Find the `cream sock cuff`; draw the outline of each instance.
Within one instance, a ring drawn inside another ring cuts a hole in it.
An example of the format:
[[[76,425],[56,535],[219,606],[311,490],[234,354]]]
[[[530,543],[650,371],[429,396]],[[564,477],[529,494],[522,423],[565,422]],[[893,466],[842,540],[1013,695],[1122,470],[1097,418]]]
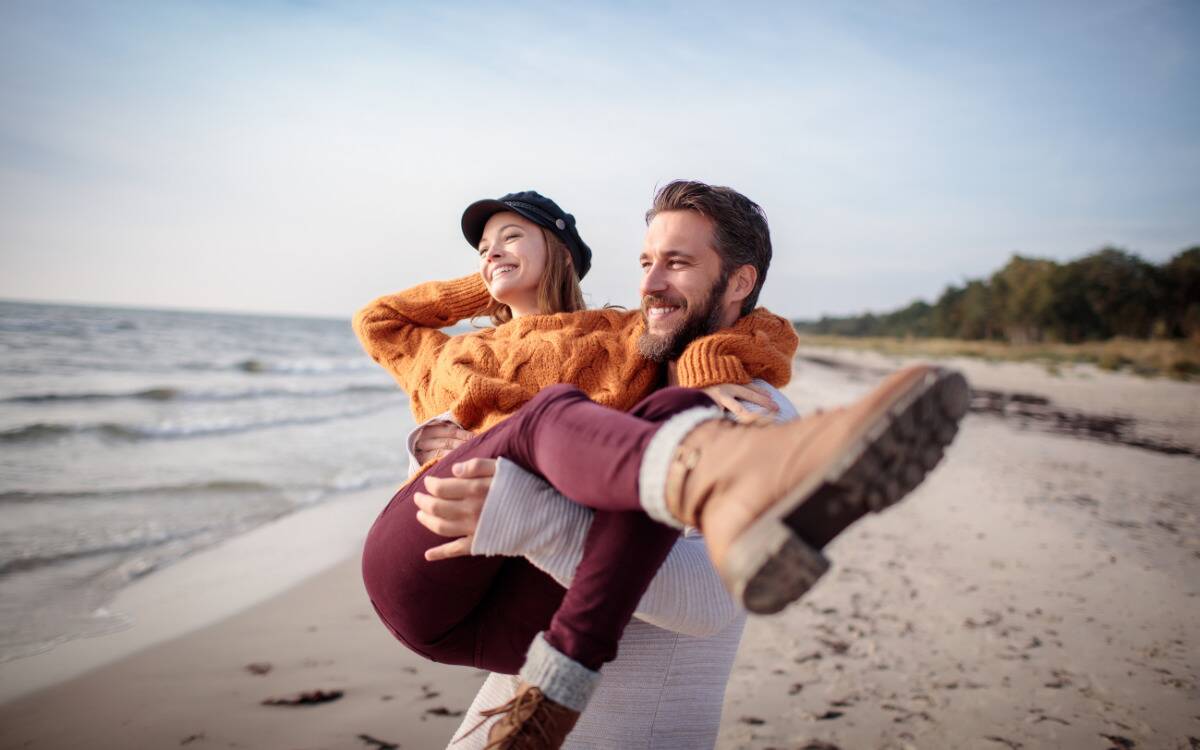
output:
[[[685,437],[698,425],[707,421],[724,418],[724,411],[715,407],[696,407],[679,413],[669,418],[652,437],[643,456],[639,473],[639,492],[641,505],[648,515],[655,520],[675,528],[684,529],[684,524],[674,517],[667,508],[665,493],[667,475],[678,447]]]
[[[522,680],[539,688],[547,698],[563,706],[578,712],[582,712],[599,682],[600,673],[589,669],[559,651],[544,640],[544,633],[539,633],[534,639],[528,651],[524,665],[519,674]]]

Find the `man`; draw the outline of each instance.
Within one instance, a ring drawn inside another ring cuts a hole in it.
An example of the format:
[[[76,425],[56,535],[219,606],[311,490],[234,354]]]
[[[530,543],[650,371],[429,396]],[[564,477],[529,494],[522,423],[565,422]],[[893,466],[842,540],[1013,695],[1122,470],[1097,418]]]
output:
[[[697,537],[680,538],[642,601],[636,620],[625,630],[619,657],[605,668],[605,678],[567,740],[567,747],[702,747],[714,745],[725,686],[744,621],[724,591]],[[765,219],[759,207],[731,189],[677,181],[660,190],[648,215],[648,228],[641,260],[644,275],[640,289],[647,330],[638,347],[646,357],[663,364],[663,385],[673,384],[677,358],[694,339],[729,325],[754,308],[770,261],[771,247]],[[509,463],[474,458],[455,469],[456,478],[427,480],[428,498],[416,498],[433,532],[457,538],[426,553],[431,560],[466,554],[521,555],[566,586],[582,553],[590,511],[569,502],[538,478]],[[514,697],[519,689],[516,679],[493,675],[480,691],[462,730],[489,716],[479,710]],[[460,437],[449,425],[436,425],[417,430],[409,445],[421,451],[451,449]],[[784,418],[795,412],[779,392],[769,389],[770,402]],[[744,408],[718,390],[710,394],[740,413]],[[731,392],[763,404],[763,396],[749,389]],[[482,747],[482,732],[468,737]]]
[[[694,534],[680,538],[645,595],[634,620],[626,628],[619,657],[606,666],[603,679],[564,747],[626,747],[701,748],[715,745],[726,684],[744,624],[744,615],[730,598],[705,553],[701,537]],[[662,189],[655,200],[640,261],[643,271],[640,292],[647,330],[638,345],[645,356],[664,365],[663,385],[674,384],[675,360],[691,341],[722,326],[726,319],[754,307],[772,257],[769,235],[756,205],[731,190],[678,181]],[[498,554],[524,557],[564,585],[569,585],[581,556],[592,513],[556,492],[543,480],[505,461],[476,460],[463,465],[458,478],[435,483],[429,492],[455,504],[427,504],[431,531],[456,538],[426,554],[430,561],[465,554]],[[479,712],[513,698],[519,681],[515,676],[492,674],[482,687],[456,736],[455,748],[483,747],[487,726],[463,738],[482,718]],[[440,417],[414,430],[409,441],[413,469],[432,457],[443,455],[472,436]],[[744,417],[753,413],[729,394],[736,393],[754,408],[791,418],[796,412],[784,396],[760,380],[754,388],[734,387],[709,394]],[[722,309],[721,300],[736,269],[753,269],[752,295],[740,301],[732,312]],[[714,249],[717,225],[711,215],[718,215],[737,250],[721,255]],[[705,201],[715,204],[702,213],[697,208]]]

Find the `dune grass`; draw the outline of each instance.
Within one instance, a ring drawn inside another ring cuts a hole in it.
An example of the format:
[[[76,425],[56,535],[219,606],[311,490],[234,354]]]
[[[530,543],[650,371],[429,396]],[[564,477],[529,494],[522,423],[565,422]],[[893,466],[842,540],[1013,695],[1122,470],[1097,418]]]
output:
[[[1063,364],[1088,363],[1108,371],[1126,371],[1149,377],[1163,376],[1178,380],[1200,380],[1200,340],[1139,340],[1119,338],[1109,340],[1075,344],[1041,343],[1018,344],[993,341],[975,341],[935,338],[848,337],[844,336],[800,334],[801,345],[868,350],[899,356],[958,357],[963,356],[995,361],[1017,361],[1041,363],[1053,374]]]

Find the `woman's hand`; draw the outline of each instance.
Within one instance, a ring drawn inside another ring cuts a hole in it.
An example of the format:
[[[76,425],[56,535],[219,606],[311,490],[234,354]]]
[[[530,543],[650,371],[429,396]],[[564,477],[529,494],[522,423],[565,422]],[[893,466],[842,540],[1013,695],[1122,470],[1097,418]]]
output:
[[[414,452],[419,464],[423,465],[432,459],[436,458],[440,459],[474,437],[472,433],[459,427],[455,424],[448,422],[436,422],[421,428],[414,445]]]
[[[418,506],[417,521],[439,536],[458,537],[452,541],[425,551],[425,560],[433,561],[469,555],[483,506],[496,470],[496,459],[475,458],[452,466],[453,477],[425,477],[426,493],[418,492],[414,494],[414,502]]]
[[[780,409],[767,391],[754,385],[721,384],[702,389],[717,405],[733,414],[740,423],[755,423],[763,421],[774,421],[774,416]],[[758,414],[746,408],[740,401],[745,401],[763,407],[767,414]]]

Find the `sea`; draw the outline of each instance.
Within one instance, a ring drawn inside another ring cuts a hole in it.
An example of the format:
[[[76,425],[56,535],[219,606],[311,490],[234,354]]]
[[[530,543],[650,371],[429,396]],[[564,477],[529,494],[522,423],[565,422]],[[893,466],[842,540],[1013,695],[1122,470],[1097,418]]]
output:
[[[404,438],[412,425],[407,399],[388,375],[363,353],[346,320],[0,302],[0,663],[40,652],[66,640],[127,628],[127,618],[107,607],[120,588],[194,552],[316,503],[333,503],[352,490],[378,489],[381,508],[405,474]]]

